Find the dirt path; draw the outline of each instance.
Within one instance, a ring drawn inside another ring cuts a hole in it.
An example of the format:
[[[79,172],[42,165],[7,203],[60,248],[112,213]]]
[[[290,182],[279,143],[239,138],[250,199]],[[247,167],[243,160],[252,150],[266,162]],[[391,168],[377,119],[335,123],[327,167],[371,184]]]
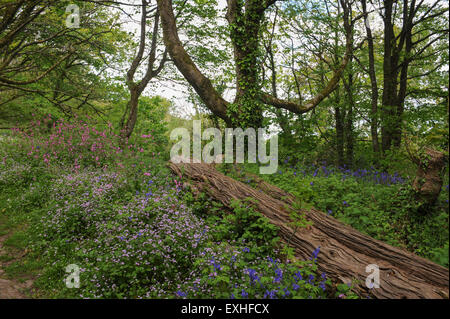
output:
[[[27,280],[23,282],[20,282],[16,280],[6,279],[4,268],[14,260],[5,262],[0,258],[0,299],[21,299],[30,298],[24,294],[24,291],[30,290],[31,286],[32,286],[33,282],[32,280]],[[0,236],[0,257],[7,255],[7,253],[3,246],[3,242],[7,239],[7,236]]]

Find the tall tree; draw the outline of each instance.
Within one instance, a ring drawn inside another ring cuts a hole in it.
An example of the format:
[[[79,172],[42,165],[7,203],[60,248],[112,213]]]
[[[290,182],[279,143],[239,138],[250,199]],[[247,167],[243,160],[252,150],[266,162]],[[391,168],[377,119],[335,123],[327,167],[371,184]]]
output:
[[[343,10],[343,22],[346,33],[346,51],[339,66],[333,73],[332,77],[324,88],[314,97],[302,104],[277,98],[261,89],[259,56],[261,23],[266,10],[276,2],[276,0],[259,1],[255,0],[228,0],[227,12],[226,16],[229,24],[231,41],[233,45],[235,66],[236,90],[236,96],[232,103],[228,102],[219,94],[210,81],[198,68],[184,48],[179,38],[171,0],[157,0],[158,6],[160,12],[165,44],[174,63],[186,79],[193,87],[208,108],[216,115],[224,120],[228,125],[241,126],[257,126],[262,124],[262,104],[267,104],[299,114],[307,112],[313,109],[334,90],[346,66],[352,51],[351,36],[354,22],[349,19],[349,3],[345,0],[340,0]]]
[[[444,6],[442,1],[437,0],[430,4],[422,0],[417,3],[416,0],[407,1],[385,0],[383,10],[378,11],[383,20],[384,36],[383,82],[381,130],[382,136],[382,150],[387,152],[392,146],[399,147],[401,142],[401,136],[405,99],[407,92],[409,67],[413,61],[423,59],[428,48],[448,34],[448,28],[439,27],[430,29],[428,21],[441,17],[449,10]]]
[[[167,50],[164,51],[157,66],[155,66],[157,62],[157,47],[158,41],[159,17],[159,12],[155,6],[153,9],[148,8],[150,5],[148,0],[141,0],[141,7],[140,33],[138,50],[126,75],[126,83],[130,93],[130,98],[128,102],[120,124],[121,128],[121,135],[124,139],[129,137],[132,133],[136,123],[138,115],[138,108],[139,98],[149,82],[161,72],[167,60]],[[138,68],[144,59],[144,54],[146,47],[146,40],[148,36],[146,29],[148,18],[153,18],[153,30],[151,34],[151,42],[147,60],[147,68],[142,78],[138,81],[135,80],[135,75]]]
[[[370,79],[371,87],[371,101],[370,124],[371,138],[372,144],[372,148],[373,152],[377,154],[380,150],[378,132],[378,94],[379,96],[375,65],[374,42],[372,30],[370,26],[369,21],[366,0],[361,0],[364,17],[365,26],[368,44],[368,54],[369,62],[368,71]]]
[[[48,106],[67,116],[72,116],[74,111],[87,107],[99,115],[102,111],[94,105],[93,100],[102,100],[107,80],[105,76],[106,70],[120,55],[120,47],[127,35],[120,30],[116,20],[117,15],[106,11],[104,7],[92,1],[24,1],[12,1],[0,0],[1,23],[0,30],[0,89],[2,93],[0,104],[2,113],[9,113],[8,117],[15,118],[22,116],[23,112],[11,115],[15,110],[19,111],[24,106],[32,106],[25,111],[30,114],[40,108],[49,110]],[[79,28],[70,28],[65,24],[68,13],[66,9],[69,4],[77,4],[82,12]]]

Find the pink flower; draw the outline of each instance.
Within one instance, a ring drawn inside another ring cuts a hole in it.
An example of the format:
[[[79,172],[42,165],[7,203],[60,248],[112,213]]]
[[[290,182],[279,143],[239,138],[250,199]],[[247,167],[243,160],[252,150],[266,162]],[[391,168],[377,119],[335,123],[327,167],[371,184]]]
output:
[[[151,176],[151,173],[147,172],[145,172],[144,175],[147,176]]]

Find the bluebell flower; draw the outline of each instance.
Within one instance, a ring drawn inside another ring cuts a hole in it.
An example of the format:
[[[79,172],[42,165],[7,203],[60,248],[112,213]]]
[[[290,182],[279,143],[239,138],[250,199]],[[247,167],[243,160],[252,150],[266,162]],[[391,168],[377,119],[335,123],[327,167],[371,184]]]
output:
[[[215,261],[214,256],[211,260],[211,264],[213,265],[215,271],[217,270],[221,270],[221,265]]]
[[[251,282],[258,281],[259,281],[259,278],[255,270],[250,268],[248,269],[247,269]]]
[[[320,251],[320,246],[318,246],[313,252],[312,257],[313,255],[313,259],[317,258],[318,255]]]
[[[326,289],[325,283],[326,282],[322,281],[319,283],[319,287],[322,288],[323,291],[327,290]]]
[[[273,283],[277,283],[281,282],[283,275],[282,270],[280,268],[276,268],[275,271],[276,276],[273,281]]]
[[[277,290],[270,290],[272,291],[267,290],[266,291],[263,298],[268,298],[272,299],[276,298],[276,296]]]

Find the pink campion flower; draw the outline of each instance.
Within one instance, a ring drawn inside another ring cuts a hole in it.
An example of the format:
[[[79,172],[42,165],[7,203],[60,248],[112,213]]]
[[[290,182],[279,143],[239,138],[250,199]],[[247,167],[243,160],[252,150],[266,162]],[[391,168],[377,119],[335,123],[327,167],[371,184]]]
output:
[[[145,172],[144,175],[147,176],[151,176],[151,173],[147,172]]]

